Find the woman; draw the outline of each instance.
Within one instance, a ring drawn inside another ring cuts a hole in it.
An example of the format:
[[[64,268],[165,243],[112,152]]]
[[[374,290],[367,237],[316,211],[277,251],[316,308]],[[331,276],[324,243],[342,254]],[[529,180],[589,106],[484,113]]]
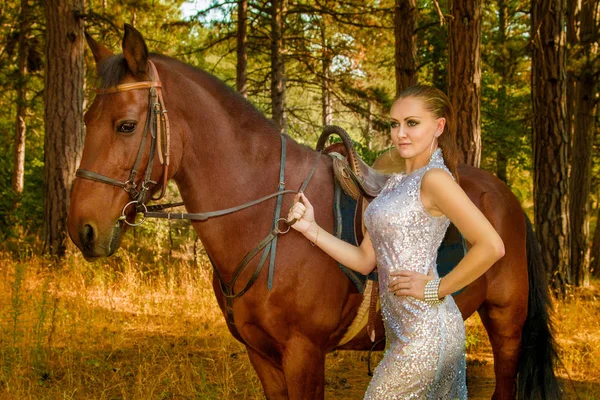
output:
[[[390,111],[391,138],[399,155],[405,159],[406,171],[391,177],[380,194],[365,211],[367,233],[359,248],[345,243],[322,229],[315,221],[312,205],[301,192],[287,217],[298,219],[293,227],[337,261],[354,270],[366,274],[378,266],[380,288],[380,300],[387,341],[387,350],[376,371],[364,397],[370,399],[467,399],[465,352],[465,332],[461,314],[450,294],[461,289],[479,277],[504,254],[503,243],[496,231],[455,181],[457,161],[453,110],[447,96],[435,88],[419,85],[406,89],[395,101]],[[470,250],[452,272],[440,280],[436,266],[436,254],[451,220],[471,245]]]

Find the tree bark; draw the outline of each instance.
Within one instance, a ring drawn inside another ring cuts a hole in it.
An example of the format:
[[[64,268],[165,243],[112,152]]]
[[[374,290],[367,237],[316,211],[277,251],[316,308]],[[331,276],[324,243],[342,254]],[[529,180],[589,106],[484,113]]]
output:
[[[271,90],[272,112],[272,117],[274,121],[280,129],[281,133],[287,133],[287,121],[285,108],[286,100],[285,65],[283,52],[284,52],[283,34],[284,18],[286,7],[286,0],[273,0],[271,3]]]
[[[566,126],[569,143],[567,157],[570,165],[571,160],[574,132],[575,105],[576,101],[577,73],[574,63],[569,63],[567,67],[567,95],[566,99],[567,121]],[[566,60],[574,60],[574,53],[579,41],[579,22],[580,6],[581,0],[566,0],[566,29],[567,51]]]
[[[248,0],[238,0],[237,41],[237,54],[236,77],[236,86],[238,91],[243,97],[247,97],[247,22]]]
[[[532,72],[533,138],[535,223],[538,238],[544,251],[542,257],[546,270],[550,273],[552,287],[560,294],[564,294],[568,285],[574,282],[569,269],[570,249],[568,192],[568,172],[567,149],[568,148],[566,106],[565,29],[565,10],[563,0],[540,0],[532,3]]]
[[[596,0],[583,0],[581,4],[580,22],[578,46],[581,50],[582,65],[576,87],[573,126],[573,145],[571,161],[570,190],[570,197],[571,267],[574,286],[588,286],[590,276],[589,217],[592,169],[592,153],[594,132],[596,127],[595,123],[596,107],[595,96],[598,89],[597,74],[594,68],[594,60],[596,56],[594,34],[594,30],[597,25],[596,14],[594,7]]]
[[[508,69],[507,64],[509,60],[503,59],[501,63],[498,63],[497,71],[501,78],[500,86],[498,91],[497,106],[497,113],[496,117],[500,121],[504,121],[508,120],[506,102],[507,104],[507,89],[505,83],[507,76]],[[496,155],[496,176],[506,184],[508,181],[507,172],[508,160],[506,153],[506,142],[502,136],[497,144]],[[508,14],[506,0],[497,0],[498,16],[498,28],[496,42],[501,45],[507,42],[507,22]]]
[[[327,27],[324,20],[325,16],[323,14],[321,21],[321,38],[322,56],[321,63],[322,67],[321,80],[322,102],[322,122],[323,126],[331,125],[333,122],[333,108],[330,81],[330,70],[332,59],[331,52],[327,38]]]
[[[596,277],[600,277],[600,228],[600,223],[597,222],[600,221],[600,206],[597,207],[597,212],[596,216],[597,220],[590,252],[591,253],[590,260],[590,269]]]
[[[27,74],[28,47],[27,38],[31,21],[30,8],[27,0],[21,0],[21,8],[19,28],[18,47],[18,67],[16,83],[16,117],[14,147],[14,166],[12,178],[12,188],[14,192],[20,195],[23,191],[24,185],[25,156],[26,132],[27,94]]]
[[[480,0],[452,0],[451,5],[453,19],[450,20],[449,49],[449,97],[453,105],[456,115],[457,143],[464,163],[478,167],[480,163],[481,153],[480,109],[481,87],[481,63],[480,54],[481,32],[481,7]]]
[[[65,254],[67,243],[67,232],[66,223],[70,197],[70,188],[75,176],[76,168],[80,161],[83,147],[84,131],[83,127],[84,79],[84,66],[83,62],[84,48],[83,20],[79,17],[84,11],[84,0],[46,0],[46,50],[45,101],[44,180],[45,183],[44,226],[45,251],[60,258]]]
[[[417,23],[417,9],[416,0],[395,0],[394,28],[395,42],[395,66],[396,88],[396,97],[405,89],[417,83],[417,55],[416,38],[415,34]]]

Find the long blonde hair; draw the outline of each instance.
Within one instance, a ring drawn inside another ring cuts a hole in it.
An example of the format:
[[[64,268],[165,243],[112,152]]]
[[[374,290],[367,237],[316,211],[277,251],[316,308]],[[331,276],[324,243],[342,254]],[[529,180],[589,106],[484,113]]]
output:
[[[448,97],[440,90],[431,86],[425,85],[415,85],[409,87],[402,91],[395,101],[406,98],[417,98],[423,101],[425,109],[433,114],[435,118],[445,118],[446,121],[444,130],[438,138],[438,145],[442,151],[444,160],[446,165],[456,180],[458,181],[457,164],[458,166],[458,151],[456,143],[456,138],[455,115],[452,105]]]

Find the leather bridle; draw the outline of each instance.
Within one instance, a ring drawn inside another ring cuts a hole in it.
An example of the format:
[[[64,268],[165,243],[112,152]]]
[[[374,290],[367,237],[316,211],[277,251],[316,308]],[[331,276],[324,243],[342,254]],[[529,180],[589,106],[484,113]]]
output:
[[[95,181],[123,188],[130,196],[132,200],[124,206],[120,220],[132,226],[140,225],[143,221],[135,223],[128,222],[125,215],[128,207],[134,205],[136,211],[146,213],[147,209],[145,204],[148,193],[158,182],[151,180],[153,166],[158,146],[158,157],[163,169],[161,189],[159,196],[149,200],[159,200],[164,196],[167,184],[170,156],[169,152],[170,144],[170,134],[169,121],[162,94],[162,87],[157,70],[153,62],[148,60],[155,80],[121,84],[107,89],[96,89],[96,93],[100,95],[135,90],[149,89],[147,118],[146,119],[142,138],[135,162],[126,181],[120,181],[95,172],[80,168],[76,172],[76,176],[81,178]],[[135,181],[138,173],[138,169],[144,152],[148,135],[150,135],[150,153],[143,179],[138,187]]]

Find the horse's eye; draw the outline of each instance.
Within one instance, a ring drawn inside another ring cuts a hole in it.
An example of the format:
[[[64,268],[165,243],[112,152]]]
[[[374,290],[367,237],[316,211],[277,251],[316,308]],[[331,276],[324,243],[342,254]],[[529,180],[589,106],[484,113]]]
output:
[[[130,134],[134,132],[136,128],[137,124],[135,121],[124,121],[118,124],[117,131],[120,133]]]

